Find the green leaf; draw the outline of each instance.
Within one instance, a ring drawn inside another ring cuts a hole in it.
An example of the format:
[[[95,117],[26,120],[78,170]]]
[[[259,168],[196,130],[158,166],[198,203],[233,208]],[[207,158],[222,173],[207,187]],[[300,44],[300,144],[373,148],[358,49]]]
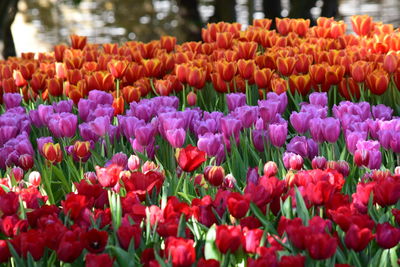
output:
[[[217,248],[215,243],[216,237],[216,228],[215,223],[208,231],[206,237],[206,241],[204,249],[204,253],[205,259],[214,259],[219,261],[222,257],[221,254]]]
[[[185,234],[186,225],[185,214],[182,213],[180,217],[178,228],[177,235],[177,237],[181,237],[185,238],[186,235]]]
[[[296,212],[299,217],[303,220],[303,224],[306,225],[308,225],[308,221],[310,220],[310,216],[308,210],[306,206],[303,198],[300,192],[297,187],[295,187],[296,195]]]
[[[111,254],[116,257],[117,261],[120,266],[134,267],[136,262],[132,261],[132,256],[127,252],[121,248],[120,247],[112,246],[107,246],[107,249],[110,250]]]
[[[396,251],[397,251],[398,247],[398,246],[391,248],[389,253],[390,255],[390,262],[392,267],[399,267],[398,260],[398,255]]]
[[[272,234],[277,234],[275,227],[270,223],[266,217],[257,206],[253,203],[254,202],[250,203],[250,208],[251,210],[254,214],[260,221],[264,226],[267,231]]]

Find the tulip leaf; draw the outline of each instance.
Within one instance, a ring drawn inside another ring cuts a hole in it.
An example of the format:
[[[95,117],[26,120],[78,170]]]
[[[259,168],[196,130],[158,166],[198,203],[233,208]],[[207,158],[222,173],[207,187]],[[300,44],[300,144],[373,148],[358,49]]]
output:
[[[177,233],[177,237],[181,237],[185,238],[186,234],[185,236],[186,225],[185,214],[182,213],[180,217]]]
[[[378,266],[379,264],[380,259],[383,251],[383,249],[378,249],[375,253],[375,254],[371,260],[370,261],[370,266]]]
[[[120,266],[134,267],[136,262],[132,261],[132,256],[127,252],[121,248],[120,247],[112,246],[107,246],[107,249],[110,250],[112,255],[115,256],[117,261]]]
[[[306,206],[303,198],[300,192],[297,187],[295,187],[296,195],[296,211],[298,216],[303,220],[303,224],[306,225],[308,225],[308,221],[310,220],[310,216],[308,210]]]
[[[370,197],[368,203],[368,213],[375,222],[378,222],[379,220],[379,215],[377,213],[373,203],[374,195],[373,197],[373,193],[371,190]]]
[[[257,206],[253,203],[254,202],[250,203],[250,208],[251,210],[254,214],[260,221],[264,226],[267,231],[271,234],[277,234],[277,233],[275,229],[271,223],[270,223],[266,217]]]
[[[204,249],[204,253],[205,259],[214,259],[219,261],[222,257],[221,258],[221,254],[216,246],[215,242],[216,238],[216,227],[214,224],[208,231],[206,237],[206,241]]]
[[[291,219],[293,218],[292,213],[292,201],[290,196],[288,197],[287,197],[285,201],[282,204],[282,199],[280,199],[282,210],[281,208],[282,214],[282,215],[289,219]]]
[[[388,265],[388,255],[389,251],[390,250],[386,249],[382,252],[379,262],[379,267],[387,267]]]
[[[6,193],[10,192],[10,189],[6,186],[2,184],[0,184],[0,188],[2,188]]]
[[[398,246],[398,245],[395,247],[391,248],[389,253],[390,255],[390,262],[391,266],[396,267],[398,267],[399,266],[398,261],[398,255],[396,251]]]
[[[6,242],[8,243],[9,250],[12,256],[15,263],[15,266],[25,266],[24,261],[20,258],[18,254],[10,242]]]

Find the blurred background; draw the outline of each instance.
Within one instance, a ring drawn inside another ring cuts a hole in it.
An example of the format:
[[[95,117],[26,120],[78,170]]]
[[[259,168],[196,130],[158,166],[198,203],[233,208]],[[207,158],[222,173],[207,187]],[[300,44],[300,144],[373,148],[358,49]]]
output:
[[[320,16],[334,17],[345,20],[348,25],[350,16],[356,14],[367,14],[373,16],[374,20],[393,24],[397,28],[400,22],[400,0],[273,0],[0,0],[0,40],[3,40],[0,50],[4,56],[10,56],[24,52],[35,52],[50,51],[55,44],[64,43],[69,43],[69,35],[73,33],[88,36],[89,42],[95,43],[124,42],[130,40],[147,41],[158,39],[160,35],[173,35],[177,37],[179,42],[190,40],[199,40],[201,28],[209,22],[223,21],[230,22],[236,21],[245,26],[252,22],[253,18],[275,17],[310,18],[313,22]]]

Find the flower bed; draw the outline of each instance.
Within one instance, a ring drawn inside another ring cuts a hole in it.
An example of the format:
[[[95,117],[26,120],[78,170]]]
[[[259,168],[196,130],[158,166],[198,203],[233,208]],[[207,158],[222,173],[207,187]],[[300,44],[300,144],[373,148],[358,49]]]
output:
[[[7,266],[47,266],[69,264],[73,266],[231,266],[398,266],[400,234],[400,141],[400,68],[399,63],[400,33],[391,26],[374,22],[368,16],[354,16],[351,21],[355,35],[346,35],[346,25],[342,22],[320,17],[317,26],[310,28],[307,20],[276,19],[277,31],[269,31],[270,19],[255,20],[253,25],[241,32],[239,24],[209,24],[202,32],[203,42],[189,42],[177,45],[175,37],[165,36],[151,43],[129,42],[122,44],[89,45],[84,37],[71,35],[71,46],[57,45],[52,53],[27,53],[0,63],[0,74],[2,102],[0,120],[0,211],[0,262]]]

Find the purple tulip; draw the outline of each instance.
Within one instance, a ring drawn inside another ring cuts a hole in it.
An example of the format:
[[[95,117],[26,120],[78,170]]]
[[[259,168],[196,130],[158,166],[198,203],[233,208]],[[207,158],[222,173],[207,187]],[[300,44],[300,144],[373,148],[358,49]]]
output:
[[[356,149],[356,146],[359,140],[366,140],[368,135],[367,132],[351,132],[347,131],[345,136],[346,146],[348,150],[353,155]]]
[[[53,106],[54,111],[57,113],[64,113],[62,112],[71,113],[72,111],[73,105],[73,101],[71,100],[64,100],[57,102],[53,102],[52,106]]]
[[[314,118],[310,120],[309,127],[310,133],[314,141],[321,143],[324,141],[323,128],[323,122],[324,120],[320,118]]]
[[[298,133],[302,134],[306,133],[309,129],[309,122],[311,118],[311,116],[309,113],[303,112],[292,112],[292,113],[290,116],[290,122],[294,128]]]
[[[318,156],[313,158],[311,164],[312,162],[312,168],[315,169],[320,169],[324,170],[325,169],[327,165],[327,161],[325,157],[321,156]]]
[[[258,113],[258,108],[256,107],[246,106],[242,106],[235,109],[234,116],[240,120],[244,128],[249,128],[255,124],[257,119]]]
[[[97,136],[102,137],[106,136],[106,134],[109,134],[110,128],[110,119],[108,116],[104,116],[102,117],[98,117],[94,120],[90,122],[89,123],[90,128]]]
[[[378,104],[380,105],[373,106],[372,109],[372,113],[374,118],[377,119],[385,120],[389,120],[392,118],[393,110],[393,109],[389,107],[382,104]]]
[[[218,122],[213,119],[209,119],[202,121],[198,121],[194,123],[194,132],[195,132],[198,137],[207,133],[216,133],[218,130]]]
[[[0,146],[1,146],[5,143],[11,139],[16,137],[18,132],[18,131],[17,127],[13,126],[3,126],[1,127],[0,128]]]
[[[124,168],[125,169],[126,169],[128,162],[128,158],[126,154],[122,152],[120,152],[113,155],[110,161],[110,164],[115,164]]]
[[[81,123],[79,126],[79,132],[82,139],[86,141],[90,141],[97,142],[97,141],[99,138],[99,136],[94,133],[91,128],[89,123]]]
[[[258,168],[258,167],[251,168],[250,166],[247,171],[246,178],[247,184],[253,183],[254,184],[258,184],[259,179]]]
[[[300,112],[305,112],[310,114],[311,116],[311,118],[326,118],[328,113],[328,107],[323,107],[309,104],[305,104],[301,106]]]
[[[288,100],[286,92],[283,93],[278,95],[274,92],[271,92],[267,93],[267,100],[277,100],[279,103],[278,113],[283,114],[287,106],[288,102]]]
[[[144,101],[148,99],[145,99],[139,102],[140,103],[132,102],[130,105],[130,110],[126,112],[128,116],[133,116],[138,117],[136,118],[146,121],[144,122],[149,122],[151,118],[155,116],[156,112],[155,111],[154,105],[152,102],[146,101]]]
[[[320,92],[314,92],[309,95],[309,100],[310,104],[314,105],[318,105],[323,107],[326,106],[327,106],[328,101],[328,97],[326,92],[318,93]]]
[[[291,139],[291,141],[287,144],[286,148],[287,152],[292,152],[296,154],[300,155],[303,157],[308,157],[309,153],[307,138],[304,136],[295,136],[295,137]]]
[[[98,106],[100,104],[107,105],[112,105],[113,103],[113,96],[110,94],[103,91],[97,90],[93,90],[89,92],[88,99],[95,102]]]
[[[48,122],[48,125],[50,130],[56,138],[57,137],[65,137],[72,138],[75,134],[77,127],[78,120],[76,115],[69,113],[54,113],[50,118]]]
[[[326,141],[332,143],[336,142],[339,137],[340,133],[340,124],[339,120],[330,117],[323,119],[323,125],[321,131],[322,129],[323,136]]]
[[[378,137],[379,141],[383,148],[388,149],[392,148],[391,147],[391,144],[392,136],[394,132],[395,131],[389,130],[381,130],[379,131],[378,132]]]
[[[268,131],[269,135],[269,138],[272,144],[273,145],[277,147],[282,147],[284,144],[285,143],[288,131],[287,127],[287,123],[280,123],[278,124],[270,124],[269,127]]]
[[[238,106],[239,107],[246,105],[246,95],[242,93],[229,93],[231,94],[226,94],[226,100],[228,108],[228,109],[230,112],[235,110]]]
[[[181,148],[183,145],[185,141],[186,135],[186,131],[182,128],[176,128],[178,129],[167,130],[166,132],[166,136],[167,140],[172,147],[175,148]]]
[[[365,141],[363,140],[359,140],[356,145],[357,150],[380,150],[380,143],[377,141],[369,140]]]
[[[147,124],[136,128],[135,131],[135,136],[138,143],[142,146],[148,146],[149,144],[154,142],[154,137],[156,133],[156,128],[150,123]]]
[[[43,104],[39,105],[37,111],[38,109],[38,116],[42,124],[43,125],[47,125],[48,121],[53,113],[54,113],[53,107],[49,105],[41,105]]]
[[[136,128],[143,126],[145,126],[145,122],[135,117],[129,116],[122,116],[118,115],[118,119],[119,127],[126,138],[128,139],[135,136],[134,132]]]
[[[133,150],[138,152],[141,153],[147,153],[147,155],[149,158],[153,158],[155,154],[155,144],[154,146],[155,139],[153,138],[149,144],[150,145],[144,146],[143,146],[135,139],[129,138]]]
[[[265,148],[268,144],[268,132],[265,130],[253,130],[252,133],[252,139],[254,147],[260,152],[264,152]]]
[[[89,100],[87,99],[83,99],[83,98],[79,100],[78,105],[78,114],[82,121],[87,122],[89,114],[90,114],[96,109],[97,103],[94,101]]]
[[[225,139],[229,141],[230,139],[230,137],[234,137],[237,143],[238,141],[239,143],[240,132],[242,125],[240,120],[238,120],[235,118],[227,116],[228,117],[221,118],[220,122],[221,124],[221,130]]]
[[[390,143],[390,148],[391,148],[393,152],[398,153],[400,153],[400,132],[394,132],[392,135],[392,137]]]
[[[285,167],[286,169],[291,170],[289,169],[295,170],[299,170],[303,167],[303,163],[304,163],[303,159],[301,156],[294,153],[289,152],[285,152],[282,159]]]
[[[110,124],[112,119],[114,115],[114,109],[112,106],[106,105],[100,105],[102,104],[98,105],[97,106],[94,111],[90,112],[87,118],[88,121],[92,121],[96,119],[98,117],[108,117],[110,120]]]
[[[265,125],[272,123],[272,122],[275,118],[279,110],[279,107],[280,103],[276,100],[262,100],[258,102],[259,106],[259,110],[260,116],[263,120]]]
[[[368,168],[372,170],[373,169],[380,169],[382,161],[382,156],[380,151],[378,150],[371,150],[367,153],[369,153],[369,157]]]
[[[16,107],[20,106],[22,100],[22,96],[18,93],[5,93],[3,96],[3,102],[5,106],[6,110]]]

